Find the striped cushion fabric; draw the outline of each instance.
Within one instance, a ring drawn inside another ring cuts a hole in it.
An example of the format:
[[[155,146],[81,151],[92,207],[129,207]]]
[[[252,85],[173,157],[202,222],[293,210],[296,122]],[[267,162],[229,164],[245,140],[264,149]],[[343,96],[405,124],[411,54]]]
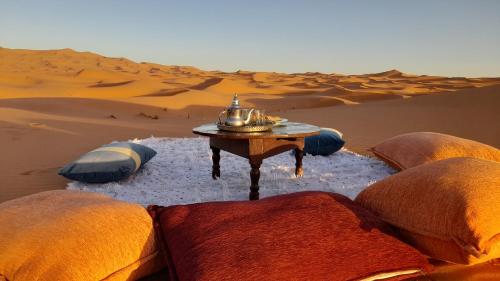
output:
[[[143,145],[127,142],[117,142],[108,144],[87,153],[82,156],[77,160],[64,166],[59,172],[59,174],[69,179],[89,183],[103,183],[121,180],[126,178],[134,173],[152,158],[156,155],[155,151]]]

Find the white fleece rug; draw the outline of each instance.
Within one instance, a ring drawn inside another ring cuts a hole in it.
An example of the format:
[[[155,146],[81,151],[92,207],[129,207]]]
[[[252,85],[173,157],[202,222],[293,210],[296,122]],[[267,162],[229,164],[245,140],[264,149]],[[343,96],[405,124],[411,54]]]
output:
[[[148,146],[157,151],[157,155],[134,175],[127,179],[116,183],[98,184],[89,184],[73,182],[68,185],[68,189],[89,191],[107,194],[117,199],[137,203],[144,205],[155,204],[163,206],[211,201],[242,200],[248,200],[250,181],[250,168],[248,160],[221,150],[221,178],[214,181],[211,177],[212,159],[207,138],[151,138],[132,141]],[[294,176],[295,158],[289,153],[284,153],[264,160],[260,170],[260,198],[306,190],[316,190],[340,193],[352,199],[367,186],[396,172],[384,163],[376,159],[355,154],[347,149],[343,149],[328,157],[306,155],[303,159],[304,176],[300,179]]]

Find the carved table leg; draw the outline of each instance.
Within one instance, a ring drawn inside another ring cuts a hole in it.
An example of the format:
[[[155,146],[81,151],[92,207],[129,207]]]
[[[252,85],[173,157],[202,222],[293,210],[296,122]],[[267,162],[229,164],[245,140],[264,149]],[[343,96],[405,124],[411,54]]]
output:
[[[211,145],[212,155],[212,159],[213,163],[212,170],[212,178],[215,180],[218,176],[220,179],[220,149],[215,147],[212,147]]]
[[[250,192],[249,196],[249,200],[258,200],[259,198],[259,189],[260,169],[259,171],[262,161],[262,159],[250,159],[251,170],[250,174],[251,180]]]
[[[295,148],[296,167],[295,174],[298,177],[302,177],[303,175],[302,161],[303,155],[304,154],[303,149],[297,148]]]

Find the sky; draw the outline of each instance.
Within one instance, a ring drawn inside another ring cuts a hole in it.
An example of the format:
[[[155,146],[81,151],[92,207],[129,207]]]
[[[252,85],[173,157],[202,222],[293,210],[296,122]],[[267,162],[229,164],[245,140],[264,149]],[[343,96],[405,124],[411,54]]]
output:
[[[126,57],[138,62],[145,61],[171,65],[190,65],[206,70],[234,71],[239,70],[288,72],[315,72],[353,74],[372,73],[395,69],[408,73],[451,76],[486,77],[500,76],[500,0],[464,1],[460,0],[406,1],[372,1],[368,0],[324,1],[241,0],[213,1],[94,0],[76,1],[0,0],[0,46],[8,48],[35,49],[53,49],[70,48],[80,51],[89,51],[112,57]]]

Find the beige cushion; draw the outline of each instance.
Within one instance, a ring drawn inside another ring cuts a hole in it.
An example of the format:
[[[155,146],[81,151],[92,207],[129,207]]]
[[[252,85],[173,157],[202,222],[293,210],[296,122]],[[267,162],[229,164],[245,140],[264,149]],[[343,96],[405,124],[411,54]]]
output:
[[[469,264],[476,263],[500,257],[500,163],[486,160],[471,158],[453,158],[423,165],[408,169],[378,182],[368,187],[358,195],[355,201],[364,207],[374,212],[385,221],[399,228],[402,235],[408,242],[430,256],[439,259],[457,263]]]
[[[494,147],[475,141],[444,134],[429,132],[416,132],[401,135],[388,139],[370,149],[374,154],[394,167],[402,170],[423,164],[454,157],[470,157],[500,162],[500,150]]]
[[[134,280],[159,270],[163,265],[157,249],[151,218],[142,206],[115,200],[107,196],[88,192],[59,190],[39,193],[0,204],[0,275],[10,281],[23,280]]]

